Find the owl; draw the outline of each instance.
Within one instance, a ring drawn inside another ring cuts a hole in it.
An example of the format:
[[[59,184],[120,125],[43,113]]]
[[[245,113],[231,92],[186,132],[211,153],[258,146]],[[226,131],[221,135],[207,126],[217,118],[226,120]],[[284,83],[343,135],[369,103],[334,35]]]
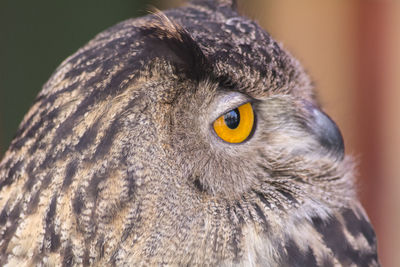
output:
[[[235,2],[227,0],[194,0],[182,7],[123,22],[101,33],[63,62],[45,85],[22,122],[16,135],[0,164],[0,266],[372,266],[379,266],[375,234],[366,214],[357,198],[354,183],[354,164],[350,156],[345,156],[342,136],[337,126],[322,110],[316,98],[311,80],[298,61],[256,23],[238,14]]]

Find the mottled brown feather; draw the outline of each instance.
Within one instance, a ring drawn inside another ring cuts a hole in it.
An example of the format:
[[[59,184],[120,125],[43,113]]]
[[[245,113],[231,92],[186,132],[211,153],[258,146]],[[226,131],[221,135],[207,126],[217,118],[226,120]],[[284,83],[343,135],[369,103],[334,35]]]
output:
[[[63,62],[45,85],[21,124],[15,138],[0,164],[0,266],[31,265],[44,266],[107,265],[126,266],[176,265],[206,266],[378,266],[375,235],[366,215],[355,195],[353,165],[351,157],[343,157],[343,148],[335,143],[340,135],[335,127],[328,133],[325,128],[335,125],[318,107],[310,80],[298,62],[254,22],[237,14],[234,1],[196,0],[180,8],[125,21],[103,32]],[[225,106],[233,108],[250,100],[256,115],[256,126],[250,138],[241,144],[228,144],[217,137],[210,126]]]

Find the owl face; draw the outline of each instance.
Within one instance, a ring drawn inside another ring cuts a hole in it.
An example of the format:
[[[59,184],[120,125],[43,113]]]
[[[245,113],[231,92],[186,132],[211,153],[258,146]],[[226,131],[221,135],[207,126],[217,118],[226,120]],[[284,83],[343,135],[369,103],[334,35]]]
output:
[[[333,166],[343,161],[344,146],[340,132],[334,122],[320,110],[315,99],[307,76],[298,63],[261,29],[253,22],[234,13],[224,13],[229,17],[216,21],[201,22],[185,17],[177,16],[176,21],[169,18],[170,13],[166,13],[147,25],[143,33],[146,48],[151,46],[151,51],[143,52],[155,57],[153,51],[157,51],[155,67],[148,70],[161,85],[145,89],[153,92],[157,98],[162,94],[166,99],[157,99],[151,103],[157,110],[155,114],[160,117],[160,133],[155,142],[160,142],[170,149],[165,151],[173,163],[180,166],[181,176],[180,180],[189,181],[204,193],[231,199],[237,198],[265,179],[271,179],[278,185],[281,177],[275,179],[271,162],[280,163],[281,167],[295,170],[290,176],[298,176],[298,166],[288,166],[289,162],[296,164],[307,161],[310,165],[323,158]],[[302,176],[310,178],[309,168],[304,165]],[[320,176],[321,168],[311,167],[316,170],[315,176]],[[220,7],[221,12],[233,12]],[[214,29],[219,29],[216,38]]]
[[[308,164],[324,159],[334,165],[343,160],[343,142],[339,131],[331,119],[312,103],[302,98],[294,97],[289,94],[272,94],[266,97],[256,98],[232,89],[221,88],[219,83],[213,84],[208,81],[198,85],[196,90],[178,100],[176,106],[171,112],[166,114],[167,120],[170,125],[167,143],[172,144],[171,155],[183,168],[184,172],[183,176],[193,180],[194,184],[209,194],[235,199],[262,181],[267,185],[266,179],[271,179],[272,183],[279,183],[280,179],[272,173],[279,166],[270,166],[271,162],[282,165],[278,168],[293,169],[292,177],[298,176],[299,166],[289,164]],[[302,170],[304,176],[311,176],[306,167]],[[318,167],[317,177],[321,170]]]
[[[14,141],[0,165],[0,234],[0,263],[21,264],[88,265],[92,264],[137,265],[203,265],[318,266],[361,264],[377,265],[375,237],[367,218],[354,193],[351,158],[345,157],[342,137],[336,125],[321,109],[314,96],[310,80],[298,62],[253,21],[238,15],[230,1],[193,1],[185,7],[121,23],[100,34],[64,62],[46,84],[22,123]]]

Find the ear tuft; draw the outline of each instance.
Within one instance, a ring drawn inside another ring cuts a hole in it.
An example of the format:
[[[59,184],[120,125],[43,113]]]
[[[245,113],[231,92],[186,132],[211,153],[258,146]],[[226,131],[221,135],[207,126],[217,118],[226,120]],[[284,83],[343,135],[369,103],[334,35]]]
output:
[[[163,58],[177,67],[177,71],[186,74],[189,79],[201,80],[212,68],[199,46],[187,31],[183,27],[167,17],[163,12],[154,13],[155,17],[155,20],[142,26],[139,32],[142,38],[143,44],[144,45],[142,54],[146,57],[148,61],[155,58]]]

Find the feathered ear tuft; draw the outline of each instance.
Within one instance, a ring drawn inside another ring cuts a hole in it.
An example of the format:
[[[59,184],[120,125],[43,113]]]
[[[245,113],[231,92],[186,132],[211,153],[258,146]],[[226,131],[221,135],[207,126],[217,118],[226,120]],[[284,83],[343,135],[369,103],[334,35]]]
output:
[[[231,8],[235,10],[237,9],[237,1],[235,0],[192,0],[191,2],[195,4],[201,5],[204,4],[212,4],[217,7],[219,6],[224,7],[222,6],[226,7],[226,6]]]
[[[142,37],[143,45],[143,50],[142,55],[148,60],[156,58],[163,58],[175,66],[178,72],[185,73],[188,78],[200,80],[211,71],[211,66],[199,46],[187,31],[183,27],[171,20],[162,12],[153,13],[157,18],[152,22],[145,25],[140,29],[139,33]]]

